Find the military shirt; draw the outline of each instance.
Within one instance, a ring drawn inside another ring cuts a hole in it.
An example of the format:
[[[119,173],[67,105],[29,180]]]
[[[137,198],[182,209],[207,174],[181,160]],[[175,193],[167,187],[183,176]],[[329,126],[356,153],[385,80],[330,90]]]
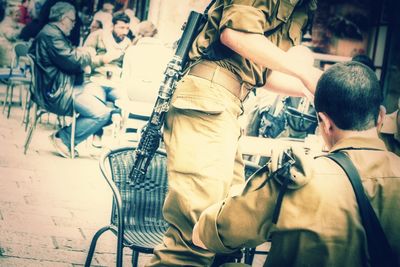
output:
[[[316,0],[303,1],[299,0],[256,0],[252,1],[246,0],[216,0],[208,12],[208,19],[204,27],[196,39],[189,55],[193,61],[199,60],[204,54],[205,49],[211,44],[219,40],[221,32],[226,28],[230,28],[242,32],[266,35],[272,42],[285,51],[292,46],[300,43],[302,29],[307,23],[309,11],[315,8]],[[264,67],[254,63],[244,58],[236,53],[234,53],[227,58],[217,61],[217,64],[229,70],[238,76],[239,80],[253,86],[261,87],[266,81],[266,70]],[[300,2],[307,2],[307,4],[300,5]]]
[[[325,157],[312,158],[296,153],[298,159],[291,172],[296,181],[287,190],[284,195],[277,224],[271,223],[276,200],[281,186],[278,180],[268,178],[268,171],[261,170],[248,181],[241,195],[229,198],[208,208],[202,214],[199,220],[199,230],[200,238],[211,251],[223,253],[231,252],[236,248],[245,246],[254,247],[271,238],[271,247],[265,266],[369,266],[366,238],[354,192],[349,180],[339,165]],[[378,138],[353,137],[339,141],[331,151],[341,150],[348,154],[359,172],[365,192],[377,215],[391,247],[397,258],[397,267],[400,263],[400,233],[397,228],[400,223],[400,158],[391,152],[387,151],[383,142]]]

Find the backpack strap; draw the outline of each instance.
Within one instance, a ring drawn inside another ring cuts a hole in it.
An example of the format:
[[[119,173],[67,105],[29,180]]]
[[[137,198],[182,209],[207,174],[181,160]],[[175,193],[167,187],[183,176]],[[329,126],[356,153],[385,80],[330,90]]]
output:
[[[382,266],[395,266],[395,259],[388,241],[380,223],[373,209],[369,200],[365,194],[363,186],[358,172],[351,160],[344,152],[339,151],[337,152],[328,154],[326,156],[337,163],[345,172],[349,179],[355,193],[360,212],[361,220],[365,230],[367,239],[368,249],[370,257],[371,266],[375,267]]]

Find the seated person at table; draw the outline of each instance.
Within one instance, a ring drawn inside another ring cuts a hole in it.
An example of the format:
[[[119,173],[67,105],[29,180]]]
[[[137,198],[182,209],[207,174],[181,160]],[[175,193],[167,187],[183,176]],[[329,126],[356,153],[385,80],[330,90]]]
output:
[[[91,94],[97,98],[96,107],[92,107],[97,110],[102,110],[102,113],[109,113],[113,110],[109,108],[107,102],[115,102],[116,99],[126,98],[126,94],[121,87],[120,80],[122,69],[123,59],[126,49],[130,46],[131,42],[127,36],[129,29],[129,17],[123,13],[115,14],[112,21],[113,24],[112,31],[100,30],[90,33],[83,47],[95,48],[96,54],[92,59],[92,70],[87,84],[85,84],[84,90],[86,94]],[[93,145],[96,147],[101,147],[101,143],[102,129],[100,128],[94,135]],[[109,121],[102,125],[105,126]]]
[[[45,0],[40,8],[40,12],[38,16],[25,26],[21,31],[19,38],[25,41],[29,41],[33,38],[35,38],[42,28],[50,22],[50,16],[49,16],[51,8],[58,2],[65,2],[73,5],[76,9],[77,5],[77,1],[73,0]],[[82,21],[78,15],[78,10],[75,13],[75,20],[73,28],[67,37],[71,42],[74,46],[78,46],[80,42],[80,30],[82,25]]]
[[[193,231],[193,244],[217,253],[229,253],[242,246],[254,247],[270,239],[271,247],[264,266],[370,266],[370,256],[368,252],[366,234],[359,214],[359,210],[353,189],[346,174],[334,161],[325,157],[314,158],[302,149],[292,147],[296,162],[290,169],[290,181],[282,199],[278,217],[274,215],[278,195],[282,187],[281,177],[269,176],[277,167],[277,157],[273,156],[270,163],[250,178],[241,194],[231,197],[211,206],[203,212]],[[400,266],[400,234],[397,228],[400,222],[400,158],[387,150],[377,134],[377,127],[383,119],[385,111],[381,104],[383,100],[376,75],[366,66],[357,62],[348,62],[334,65],[323,74],[318,83],[315,95],[315,106],[319,119],[320,132],[331,152],[342,151],[348,155],[359,172],[366,195],[374,209],[385,233],[396,260],[391,266]]]
[[[96,125],[101,124],[101,120],[108,120],[108,114],[103,114],[88,112],[87,104],[92,96],[83,94],[79,85],[83,82],[83,70],[89,68],[91,61],[91,56],[89,51],[75,48],[67,38],[74,26],[75,20],[75,9],[71,4],[64,2],[58,2],[51,8],[49,17],[50,21],[39,33],[30,48],[29,53],[35,63],[36,70],[35,77],[36,86],[38,93],[32,96],[35,102],[39,102],[43,106],[49,111],[59,115],[71,115],[74,109],[80,114],[76,121],[75,145],[84,140],[91,134],[91,131],[97,131]],[[57,152],[64,157],[70,157],[70,147],[71,127],[65,127],[52,135],[51,140]],[[76,156],[78,152],[74,152]]]
[[[127,92],[128,96],[131,101],[142,101],[154,104],[157,97],[159,88],[168,62],[172,56],[172,50],[165,47],[161,40],[156,37],[157,29],[151,21],[143,21],[138,24],[137,29],[138,29],[136,39],[133,41],[137,44],[130,46],[127,50],[124,58],[122,76],[122,83],[124,88]]]

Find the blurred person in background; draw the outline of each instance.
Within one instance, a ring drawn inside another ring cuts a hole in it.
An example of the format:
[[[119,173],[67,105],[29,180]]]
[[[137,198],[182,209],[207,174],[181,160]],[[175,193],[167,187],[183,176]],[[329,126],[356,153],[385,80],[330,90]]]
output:
[[[50,22],[46,24],[34,40],[30,48],[29,53],[35,64],[35,72],[36,94],[31,95],[35,102],[40,102],[41,106],[45,107],[47,111],[60,115],[71,115],[74,109],[79,115],[76,120],[75,145],[79,144],[100,127],[102,120],[108,121],[108,114],[101,114],[88,111],[88,107],[93,99],[91,95],[84,94],[81,87],[83,79],[83,72],[90,68],[91,58],[91,53],[95,52],[88,49],[75,48],[67,37],[71,32],[74,26],[76,10],[71,4],[64,2],[58,2],[50,8],[49,18]],[[52,134],[50,138],[53,145],[58,154],[63,157],[69,158],[71,153],[74,153],[77,157],[79,152],[70,150],[71,130],[71,126],[67,126]]]
[[[4,19],[5,15],[6,7],[6,1],[4,0],[0,0],[0,22]]]
[[[135,30],[137,26],[140,22],[140,21],[135,15],[135,9],[125,9],[124,13],[128,15],[130,19],[130,27],[129,25],[130,30],[132,33],[132,35],[136,35],[136,30]],[[133,39],[132,37],[131,39]]]
[[[134,41],[135,45],[130,46],[127,50],[124,58],[122,76],[122,82],[123,86],[127,92],[129,99],[133,101],[142,101],[154,104],[157,96],[159,87],[165,70],[168,63],[172,56],[172,50],[164,46],[160,39],[156,38],[157,29],[153,23],[149,21],[143,21],[138,24],[137,29],[137,36]]]
[[[20,5],[18,6],[19,8],[20,15],[19,22],[24,25],[30,22],[31,20],[30,14],[29,13],[28,6],[30,1],[28,0],[22,0]]]
[[[46,0],[28,0],[28,5],[27,7],[29,15],[31,19],[38,19],[41,9]]]
[[[113,16],[112,22],[113,26],[111,31],[104,29],[91,32],[85,42],[84,47],[93,48],[96,52],[92,59],[91,72],[89,76],[89,80],[84,89],[86,93],[91,94],[97,98],[96,109],[100,110],[104,113],[110,114],[114,111],[114,106],[107,106],[119,99],[126,98],[126,94],[121,85],[121,77],[123,58],[127,49],[132,44],[127,35],[129,31],[129,25],[130,19],[125,13],[118,13]],[[103,132],[100,128],[94,135],[92,146],[98,147],[102,147],[101,138]],[[112,121],[108,121],[104,125]]]
[[[52,6],[59,2],[66,2],[74,6],[75,10],[75,16],[76,20],[70,34],[68,38],[74,46],[79,46],[80,42],[80,31],[82,24],[82,22],[78,14],[76,6],[76,0],[46,0],[40,9],[40,13],[36,19],[34,19],[23,28],[19,37],[24,41],[28,41],[36,36],[45,25],[50,21],[49,18],[50,10]]]
[[[102,8],[94,14],[92,21],[93,24],[97,21],[101,22],[103,30],[104,29],[110,31],[112,30],[113,23],[112,22],[114,11],[115,6],[114,1],[110,0],[103,1]]]
[[[10,66],[13,55],[14,54],[13,49],[14,45],[19,39],[19,35],[24,25],[20,23],[21,14],[18,5],[14,7],[8,7],[6,11],[7,15],[0,24],[0,66]]]

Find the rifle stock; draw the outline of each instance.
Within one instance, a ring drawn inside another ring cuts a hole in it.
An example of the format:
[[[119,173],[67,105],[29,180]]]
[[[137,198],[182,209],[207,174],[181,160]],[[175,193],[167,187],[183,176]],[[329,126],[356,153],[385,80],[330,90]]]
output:
[[[132,183],[140,182],[144,180],[146,176],[147,169],[153,157],[159,146],[161,137],[162,137],[161,129],[164,123],[165,117],[169,107],[171,98],[175,90],[177,82],[182,76],[182,72],[188,60],[188,54],[192,44],[199,31],[204,19],[204,15],[193,11],[190,14],[183,33],[175,53],[172,59],[168,64],[164,73],[164,77],[159,89],[158,96],[151,115],[143,131],[137,148],[135,152],[135,161],[129,176]]]

